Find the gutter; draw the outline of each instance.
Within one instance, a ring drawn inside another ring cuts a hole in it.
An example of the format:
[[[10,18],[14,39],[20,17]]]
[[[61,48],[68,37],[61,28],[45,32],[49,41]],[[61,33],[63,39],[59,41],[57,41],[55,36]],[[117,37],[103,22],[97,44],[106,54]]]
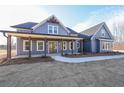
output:
[[[3,32],[3,36],[7,38],[8,38],[5,33],[6,32]]]

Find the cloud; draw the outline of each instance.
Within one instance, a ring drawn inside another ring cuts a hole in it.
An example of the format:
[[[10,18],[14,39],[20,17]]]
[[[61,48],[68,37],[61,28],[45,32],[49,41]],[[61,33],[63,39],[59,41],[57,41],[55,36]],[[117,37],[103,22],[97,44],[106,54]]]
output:
[[[119,23],[124,23],[124,7],[118,6],[113,6],[115,7],[111,6],[110,7],[106,7],[101,9],[99,9],[90,13],[90,17],[86,19],[89,19],[83,22],[80,22],[76,25],[75,25],[73,29],[79,32],[84,30],[90,27],[95,25],[96,24],[103,22],[106,22],[111,31],[113,31],[113,24],[114,22]]]
[[[90,22],[88,21],[84,22],[82,22],[77,24],[73,29],[79,32],[84,30],[88,28],[90,24]]]
[[[40,6],[0,6],[0,30],[15,30],[9,27],[11,26],[19,23],[23,23],[29,21],[39,22],[43,20],[43,19],[48,17],[50,15]],[[0,39],[0,44],[6,44],[6,40],[1,33],[0,36],[2,39],[1,41]]]

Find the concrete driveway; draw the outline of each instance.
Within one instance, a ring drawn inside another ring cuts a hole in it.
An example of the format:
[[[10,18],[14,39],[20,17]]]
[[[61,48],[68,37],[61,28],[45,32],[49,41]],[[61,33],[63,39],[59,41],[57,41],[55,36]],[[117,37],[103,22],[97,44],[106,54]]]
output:
[[[0,87],[41,87],[90,87],[88,86],[97,87],[112,87],[110,86],[117,87],[124,87],[124,58],[120,58],[122,59],[107,60],[94,62],[80,63],[76,64],[69,63],[55,62],[51,63],[47,62],[27,64],[13,65],[5,66],[1,66],[0,69]]]

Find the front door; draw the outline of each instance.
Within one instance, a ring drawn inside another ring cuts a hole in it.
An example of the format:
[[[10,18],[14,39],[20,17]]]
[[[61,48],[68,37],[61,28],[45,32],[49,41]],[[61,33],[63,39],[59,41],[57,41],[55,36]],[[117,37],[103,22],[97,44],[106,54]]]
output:
[[[48,48],[49,53],[57,53],[57,41],[49,41],[49,48],[48,46],[49,50]]]

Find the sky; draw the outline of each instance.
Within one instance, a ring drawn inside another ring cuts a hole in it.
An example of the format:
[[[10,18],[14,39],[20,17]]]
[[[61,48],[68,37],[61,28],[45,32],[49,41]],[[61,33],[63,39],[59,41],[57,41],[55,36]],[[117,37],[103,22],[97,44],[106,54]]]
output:
[[[88,5],[90,6],[84,5],[65,5],[45,6],[16,6],[8,5],[6,6],[0,6],[0,30],[16,30],[11,28],[10,27],[10,26],[21,23],[28,22],[28,21],[35,22],[40,22],[51,15],[54,14],[64,25],[69,27],[77,31],[78,32],[82,31],[92,26],[102,22],[106,22],[106,23],[112,32],[112,27],[114,22],[124,22],[124,6],[115,6],[103,5]],[[4,35],[0,34],[1,39],[0,40],[0,45],[2,44],[6,44],[6,39],[2,36]],[[14,41],[15,43],[15,38]]]

